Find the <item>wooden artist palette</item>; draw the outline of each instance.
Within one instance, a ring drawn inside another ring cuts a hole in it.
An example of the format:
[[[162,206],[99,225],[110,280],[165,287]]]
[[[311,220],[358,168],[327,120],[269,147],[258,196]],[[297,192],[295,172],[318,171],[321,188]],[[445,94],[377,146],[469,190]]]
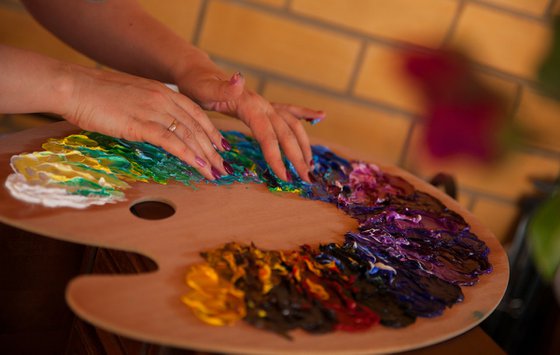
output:
[[[383,167],[384,171],[401,176],[421,190],[429,193],[463,216],[477,236],[487,244],[491,251],[489,257],[494,269],[491,274],[481,276],[478,284],[472,287],[463,287],[464,301],[445,311],[444,315],[432,319],[420,318],[411,326],[399,329],[377,326],[367,331],[355,333],[335,332],[324,335],[311,335],[300,331],[292,332],[294,339],[289,341],[273,333],[259,330],[241,322],[233,326],[214,327],[197,320],[179,298],[189,290],[183,281],[187,266],[203,261],[198,252],[232,241],[253,242],[265,249],[293,249],[302,244],[314,245],[343,240],[344,233],[355,229],[358,223],[331,204],[307,200],[288,193],[271,193],[262,185],[253,184],[226,186],[213,186],[201,184],[197,190],[178,184],[135,183],[126,193],[127,201],[111,205],[95,206],[82,210],[67,208],[49,208],[15,200],[4,186],[0,190],[0,221],[18,228],[61,240],[140,253],[153,259],[158,265],[158,271],[137,275],[84,275],[76,278],[67,286],[66,301],[77,315],[97,326],[117,334],[145,341],[198,350],[232,353],[270,354],[277,353],[322,353],[354,354],[404,351],[437,343],[458,335],[476,326],[494,310],[505,291],[509,272],[506,254],[494,236],[454,200],[420,179],[394,167]],[[41,150],[40,146],[47,138],[64,136],[77,132],[78,128],[62,122],[6,136],[0,140],[0,179],[3,183],[11,171],[9,160],[13,154]],[[130,206],[140,201],[159,201],[167,203],[176,210],[171,217],[159,220],[142,219],[130,213]],[[220,120],[215,123],[221,128],[247,131],[237,121]],[[336,152],[348,158],[361,158],[326,143]]]

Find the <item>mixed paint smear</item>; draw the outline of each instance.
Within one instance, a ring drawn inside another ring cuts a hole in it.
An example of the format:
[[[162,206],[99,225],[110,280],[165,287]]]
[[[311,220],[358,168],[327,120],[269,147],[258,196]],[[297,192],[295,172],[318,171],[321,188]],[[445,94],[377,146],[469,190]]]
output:
[[[479,276],[491,272],[487,246],[473,234],[464,219],[430,195],[417,190],[402,178],[385,173],[375,165],[346,160],[322,146],[313,146],[312,185],[300,180],[290,163],[286,162],[295,181],[288,183],[277,178],[269,168],[256,141],[242,132],[222,132],[233,148],[221,154],[233,167],[234,173],[213,182],[206,181],[197,171],[164,151],[149,144],[132,142],[87,132],[58,139],[50,139],[43,145],[44,151],[13,156],[11,162],[14,172],[5,183],[14,196],[23,200],[53,206],[84,207],[123,200],[125,190],[135,181],[165,183],[173,179],[195,188],[197,183],[229,184],[234,183],[265,183],[270,190],[296,193],[304,198],[332,203],[359,222],[358,230],[348,232],[340,242],[316,246],[302,245],[296,250],[264,250],[253,244],[228,243],[218,248],[201,253],[204,262],[190,266],[186,274],[186,282],[191,291],[181,298],[200,320],[215,326],[230,325],[242,320],[258,328],[269,330],[288,337],[291,330],[300,329],[313,333],[366,330],[377,324],[398,328],[412,324],[417,317],[440,316],[445,309],[463,300],[461,287],[476,284]]]
[[[43,151],[16,155],[11,158],[11,165],[14,171],[7,179],[5,184],[13,196],[26,202],[42,204],[51,207],[64,207],[85,208],[91,205],[101,205],[125,200],[124,191],[130,187],[130,183],[138,181],[145,182],[151,181],[162,184],[175,180],[191,187],[205,179],[196,170],[163,150],[147,143],[133,142],[90,132],[83,132],[62,138],[51,138],[42,145]],[[248,173],[242,176],[228,176],[221,179],[220,185],[234,182],[259,182],[255,174]],[[243,163],[248,163],[240,158]]]
[[[192,290],[181,299],[201,321],[215,325],[227,325],[242,320],[254,326],[289,337],[289,331],[299,328],[311,333],[323,333],[337,330],[350,331],[365,330],[376,324],[399,328],[412,324],[417,317],[432,317],[441,315],[445,309],[463,300],[461,286],[475,285],[479,276],[492,271],[488,259],[489,248],[472,233],[464,219],[430,195],[419,191],[403,179],[383,172],[375,165],[347,160],[320,146],[314,146],[313,185],[298,181],[292,184],[285,183],[271,177],[266,170],[255,170],[271,189],[296,192],[303,197],[332,203],[359,222],[358,230],[348,232],[340,242],[315,246],[302,245],[298,250],[264,250],[253,244],[230,243],[201,254],[205,262],[190,267],[185,280]],[[235,144],[242,156],[251,155],[257,166],[264,167],[264,161],[256,146],[246,137],[236,136]]]

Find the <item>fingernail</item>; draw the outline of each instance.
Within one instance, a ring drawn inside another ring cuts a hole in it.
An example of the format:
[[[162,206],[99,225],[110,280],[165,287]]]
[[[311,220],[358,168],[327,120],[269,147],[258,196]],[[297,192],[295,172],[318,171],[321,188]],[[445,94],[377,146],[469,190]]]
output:
[[[240,81],[243,76],[240,72],[235,72],[230,79],[229,83],[233,85]]]
[[[212,167],[211,170],[212,176],[216,179],[222,178],[221,177],[221,173],[214,167]]]
[[[314,166],[314,161],[312,158],[309,162],[309,166],[312,167]]]
[[[230,151],[231,149],[231,144],[224,138],[222,138],[221,142],[222,146],[226,151]]]
[[[234,173],[234,171],[232,167],[227,161],[223,161],[223,164],[224,168],[229,175],[230,173],[230,175]]]
[[[287,169],[286,172],[286,181],[291,182],[293,181],[293,179],[291,174]]]
[[[323,117],[318,117],[316,118],[305,118],[306,121],[312,125],[314,125],[322,121]]]
[[[206,161],[201,158],[197,156],[195,159],[196,162],[199,166],[204,167],[207,165]]]

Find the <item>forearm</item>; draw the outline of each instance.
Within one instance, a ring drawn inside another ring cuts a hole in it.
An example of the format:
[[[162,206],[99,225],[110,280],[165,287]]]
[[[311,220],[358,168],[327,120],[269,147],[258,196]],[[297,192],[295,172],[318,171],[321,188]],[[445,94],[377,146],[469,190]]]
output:
[[[48,57],[31,52],[6,46],[0,45],[0,92],[0,112],[7,113],[49,112],[59,114],[64,114],[65,107],[71,90],[71,79],[68,74],[70,70],[69,65]]]
[[[97,61],[112,68],[148,78],[166,82],[176,82],[176,78],[184,75],[190,63],[200,63],[209,62],[207,55],[190,44],[147,13],[134,0],[113,0],[97,1],[75,0],[71,1],[61,0],[24,0],[23,2],[34,17],[44,26],[68,44]]]

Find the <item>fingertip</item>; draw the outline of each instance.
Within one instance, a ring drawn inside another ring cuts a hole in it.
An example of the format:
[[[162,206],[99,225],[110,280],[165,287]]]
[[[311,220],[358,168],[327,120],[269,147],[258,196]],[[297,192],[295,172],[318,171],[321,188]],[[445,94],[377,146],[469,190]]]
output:
[[[228,101],[235,100],[243,93],[244,89],[245,80],[243,76],[240,72],[235,72],[229,80],[221,81],[219,84],[219,91],[216,98],[219,101]]]
[[[232,147],[228,140],[224,137],[222,137],[221,140],[221,145],[223,149],[227,151],[231,151]]]
[[[221,178],[222,174],[220,171],[213,166],[212,165],[211,172],[211,173],[214,179],[216,179],[216,180]]]
[[[241,72],[237,72],[233,74],[229,81],[230,84],[233,85],[242,84],[245,80],[243,75]]]
[[[228,175],[230,175],[234,174],[234,170],[230,163],[224,160],[223,163],[224,170],[225,170]]]
[[[321,122],[324,118],[324,116],[320,116],[316,117],[306,117],[305,120],[307,122],[311,124],[311,125],[315,125]]]
[[[288,179],[288,172],[285,168],[283,164],[282,164],[281,168],[280,166],[273,167],[271,163],[270,166],[275,175],[280,179],[287,182],[291,182]]]
[[[304,181],[309,183],[311,182],[308,176],[309,176],[310,170],[301,166],[300,167],[297,172],[298,172],[300,179]]]

